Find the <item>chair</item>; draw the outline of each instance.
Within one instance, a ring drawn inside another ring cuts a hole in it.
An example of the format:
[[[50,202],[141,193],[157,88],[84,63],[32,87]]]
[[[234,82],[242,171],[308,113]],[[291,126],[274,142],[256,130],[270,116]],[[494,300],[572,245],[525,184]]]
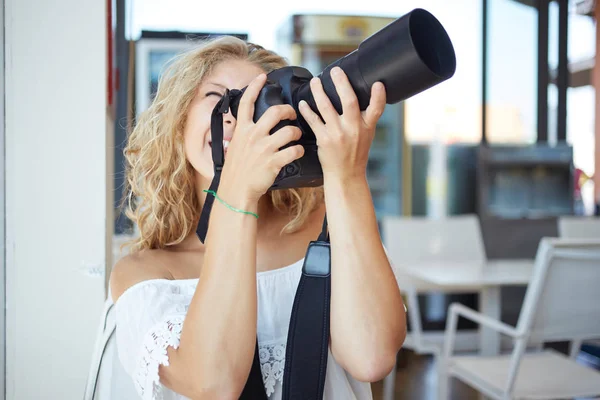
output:
[[[575,359],[582,341],[586,339],[600,337],[600,295],[598,289],[600,285],[600,240],[543,238],[538,247],[532,279],[528,287],[517,325],[513,327],[474,311],[460,304],[450,305],[440,369],[439,390],[441,400],[448,399],[449,377],[455,377],[493,399],[547,399],[583,397],[600,395],[600,372],[576,363]],[[497,356],[458,356],[453,354],[453,345],[458,317],[463,317],[511,337],[515,344],[511,353]],[[551,350],[526,352],[526,345],[532,341],[571,341],[570,356],[566,356]]]
[[[106,300],[100,322],[89,372],[84,392],[83,400],[129,400],[139,398],[132,381],[125,371],[117,355],[115,311],[114,306],[109,292],[108,300]]]
[[[565,238],[581,238],[600,239],[600,217],[588,217],[566,216],[562,216],[558,218],[558,224],[559,236]]]
[[[558,229],[559,237],[566,238],[579,238],[600,239],[600,217],[586,216],[588,217],[580,216],[560,216],[558,219]],[[597,347],[600,346],[600,340],[594,341],[586,341],[586,344],[592,345]]]
[[[382,219],[382,235],[384,244],[390,260],[399,271],[398,276],[399,285],[407,300],[408,316],[411,327],[403,346],[412,350],[419,354],[432,354],[436,356],[441,351],[441,345],[427,340],[423,335],[418,297],[419,293],[450,292],[448,288],[430,284],[412,276],[407,272],[402,272],[403,266],[417,263],[447,261],[477,263],[483,266],[486,260],[486,256],[478,218],[476,215],[462,215],[436,219],[417,217],[390,216]],[[393,398],[396,371],[395,367],[384,380],[384,399],[389,400]],[[451,288],[451,293],[466,292],[472,292],[473,288],[463,288]]]

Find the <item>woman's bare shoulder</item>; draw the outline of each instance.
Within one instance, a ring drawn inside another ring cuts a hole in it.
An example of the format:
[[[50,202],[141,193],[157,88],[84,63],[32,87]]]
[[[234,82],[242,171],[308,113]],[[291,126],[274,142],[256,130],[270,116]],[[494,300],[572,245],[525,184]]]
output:
[[[110,286],[112,298],[115,303],[122,294],[129,288],[136,284],[147,280],[156,279],[174,279],[163,261],[164,257],[164,250],[159,250],[149,249],[139,251],[125,256],[116,263],[112,270],[110,280]]]

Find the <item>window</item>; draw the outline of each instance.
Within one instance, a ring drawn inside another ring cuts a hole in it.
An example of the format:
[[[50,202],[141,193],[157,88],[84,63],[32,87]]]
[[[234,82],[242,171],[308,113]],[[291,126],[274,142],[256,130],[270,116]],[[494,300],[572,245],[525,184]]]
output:
[[[535,142],[537,138],[537,47],[538,13],[536,8],[511,0],[488,0],[488,30],[487,34],[488,48],[487,102],[486,136],[489,143],[506,144],[530,144]]]
[[[481,0],[456,0],[451,2],[441,2],[430,5],[427,9],[438,18],[448,33],[453,44],[457,60],[457,67],[454,77],[406,101],[406,135],[409,143],[426,143],[439,140],[445,143],[478,143],[481,139],[481,12]]]

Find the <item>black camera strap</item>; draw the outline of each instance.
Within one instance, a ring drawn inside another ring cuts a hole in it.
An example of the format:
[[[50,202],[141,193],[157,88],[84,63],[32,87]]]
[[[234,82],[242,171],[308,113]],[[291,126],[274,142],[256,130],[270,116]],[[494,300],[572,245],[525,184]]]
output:
[[[305,256],[302,273],[293,304],[287,338],[282,400],[322,399],[324,390],[328,357],[329,339],[331,272],[330,242],[326,215],[325,216],[321,233],[316,241],[310,242]],[[212,152],[215,173],[209,189],[217,192],[224,163],[223,134],[223,114],[228,112],[231,93],[228,90],[213,110],[211,118]],[[239,400],[267,400],[262,374],[257,340],[252,366],[249,375]],[[215,196],[206,196],[196,232],[203,244],[206,238],[210,214]]]
[[[310,243],[305,257],[303,267],[292,310],[287,340],[282,399],[287,400],[314,399],[323,399],[329,345],[330,327],[331,262],[329,237],[326,217],[325,215],[322,231],[318,239]]]
[[[323,398],[328,357],[330,328],[331,261],[330,252],[330,242],[326,217],[325,215],[322,231],[318,239],[310,243],[305,257],[301,277],[296,293],[291,314],[286,347],[285,365],[283,377],[282,400],[319,400]],[[261,372],[259,353],[257,344],[250,374],[239,400],[260,400],[267,399]]]
[[[224,163],[223,135],[223,114],[228,112],[230,100],[233,91],[226,90],[225,94],[220,100],[214,108],[211,115],[211,138],[212,144],[211,149],[214,166],[214,177],[208,190],[216,192],[218,188]],[[214,196],[208,195],[205,200],[196,232],[202,243],[204,244],[208,228],[210,215],[214,201]]]

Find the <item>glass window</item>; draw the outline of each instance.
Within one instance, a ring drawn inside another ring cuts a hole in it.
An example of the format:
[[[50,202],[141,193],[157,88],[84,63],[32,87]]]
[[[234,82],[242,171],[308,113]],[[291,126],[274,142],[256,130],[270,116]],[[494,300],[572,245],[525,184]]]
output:
[[[537,45],[538,13],[536,8],[522,4],[513,0],[488,0],[488,37],[487,115],[486,132],[489,143],[516,144],[534,143],[537,138]]]
[[[591,80],[591,70],[594,64],[595,46],[595,25],[592,17],[577,14],[570,10],[568,24],[568,61],[570,74],[569,79],[569,87],[567,91],[567,141],[573,148],[573,162],[575,168],[580,170],[588,177],[594,174],[594,119],[595,95]],[[559,12],[557,3],[550,3],[549,42],[549,65],[551,76],[555,76],[558,65],[558,22]],[[555,142],[557,137],[557,113],[558,93],[556,85],[550,84],[548,94],[549,116],[549,138],[551,142]],[[582,205],[584,209],[578,207],[577,213],[585,211],[588,215],[593,212],[593,182],[584,177],[581,181],[581,197],[578,206]]]
[[[481,24],[481,0],[456,0],[451,2],[441,2],[433,4],[428,8],[440,21],[448,33],[453,44],[457,60],[457,67],[454,77],[406,101],[406,136],[409,143],[428,143],[438,139],[446,143],[478,143],[481,139]]]
[[[594,64],[595,46],[595,26],[593,18],[581,15],[571,14],[569,20],[568,46],[570,77],[570,86],[567,93],[567,140],[573,147],[574,166],[588,176],[592,176],[594,172],[594,149],[595,97],[594,88],[591,83],[591,70]],[[581,201],[586,214],[592,214],[594,205],[593,182],[584,178],[581,182]]]

